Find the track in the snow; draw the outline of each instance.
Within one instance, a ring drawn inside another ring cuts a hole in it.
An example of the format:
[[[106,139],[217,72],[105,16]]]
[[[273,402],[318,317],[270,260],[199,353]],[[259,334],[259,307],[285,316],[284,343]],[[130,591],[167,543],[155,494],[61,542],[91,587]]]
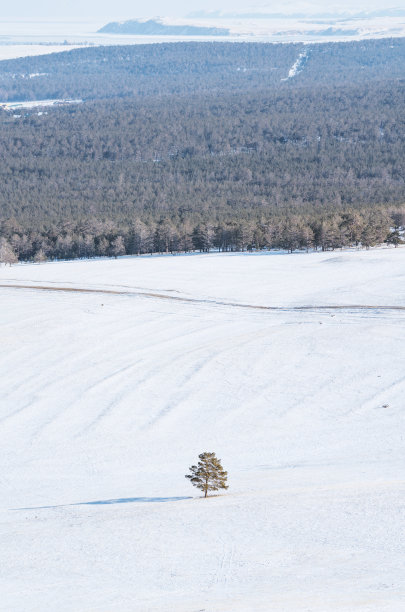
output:
[[[368,310],[375,311],[379,310],[398,311],[405,311],[405,306],[383,305],[364,305],[358,304],[336,305],[313,305],[291,306],[271,306],[247,304],[217,300],[181,297],[151,292],[135,291],[123,291],[111,289],[74,288],[70,287],[37,285],[7,284],[0,284],[1,288],[21,289],[43,291],[77,293],[142,297],[160,299],[185,303],[200,304],[205,304],[219,306],[226,306],[247,309],[265,310],[274,311],[308,311],[331,310]]]

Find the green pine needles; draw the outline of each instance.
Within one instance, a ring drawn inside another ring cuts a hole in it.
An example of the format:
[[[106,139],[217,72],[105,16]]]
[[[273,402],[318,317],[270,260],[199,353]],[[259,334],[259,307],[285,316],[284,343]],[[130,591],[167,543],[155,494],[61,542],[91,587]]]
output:
[[[191,473],[185,476],[185,477],[189,479],[194,486],[204,492],[204,497],[207,497],[208,491],[216,491],[220,489],[228,489],[227,480],[227,471],[224,470],[221,464],[221,460],[217,458],[214,452],[205,452],[199,455],[199,460],[198,465],[194,465],[189,468]]]

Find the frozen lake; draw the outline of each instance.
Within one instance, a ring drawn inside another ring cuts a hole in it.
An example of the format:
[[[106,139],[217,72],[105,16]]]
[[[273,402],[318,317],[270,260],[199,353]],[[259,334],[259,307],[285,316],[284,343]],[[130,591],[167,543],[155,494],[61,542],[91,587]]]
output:
[[[396,37],[405,35],[405,17],[381,17],[377,18],[345,20],[292,19],[186,19],[191,25],[221,27],[228,28],[232,34],[226,37],[194,36],[142,36],[107,34],[96,33],[108,20],[94,21],[61,22],[49,21],[0,21],[0,60],[39,54],[58,52],[82,46],[142,44],[193,41],[208,42],[212,41],[241,42],[319,42],[354,40],[365,38]],[[170,23],[184,23],[185,20],[169,19]]]

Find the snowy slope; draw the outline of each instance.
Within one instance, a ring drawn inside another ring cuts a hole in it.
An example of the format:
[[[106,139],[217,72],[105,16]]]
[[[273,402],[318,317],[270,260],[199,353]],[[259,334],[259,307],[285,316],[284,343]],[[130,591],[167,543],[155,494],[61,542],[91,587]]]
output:
[[[404,599],[404,515],[405,269],[405,249],[386,249],[363,252],[149,257],[15,266],[0,269],[0,440],[2,451],[0,486],[0,610],[123,611],[367,610],[401,611]],[[203,450],[214,450],[230,473],[230,490],[223,496],[202,500],[183,475]]]

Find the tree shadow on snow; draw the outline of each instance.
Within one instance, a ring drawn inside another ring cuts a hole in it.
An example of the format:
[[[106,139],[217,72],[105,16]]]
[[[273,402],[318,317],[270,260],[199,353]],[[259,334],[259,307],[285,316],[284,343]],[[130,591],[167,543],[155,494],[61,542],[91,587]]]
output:
[[[193,498],[189,496],[182,496],[180,497],[140,497],[122,498],[81,502],[70,504],[51,505],[35,507],[17,508],[13,510],[31,510],[48,509],[66,507],[86,505],[108,505],[130,503],[159,503],[181,501]]]
[[[133,503],[168,502],[179,501],[189,499],[191,499],[190,495],[186,497],[168,497],[167,498],[161,497],[144,497],[126,498],[122,498],[106,500],[93,501],[87,502],[83,502],[76,504],[70,504],[73,505],[105,505],[110,504]]]

